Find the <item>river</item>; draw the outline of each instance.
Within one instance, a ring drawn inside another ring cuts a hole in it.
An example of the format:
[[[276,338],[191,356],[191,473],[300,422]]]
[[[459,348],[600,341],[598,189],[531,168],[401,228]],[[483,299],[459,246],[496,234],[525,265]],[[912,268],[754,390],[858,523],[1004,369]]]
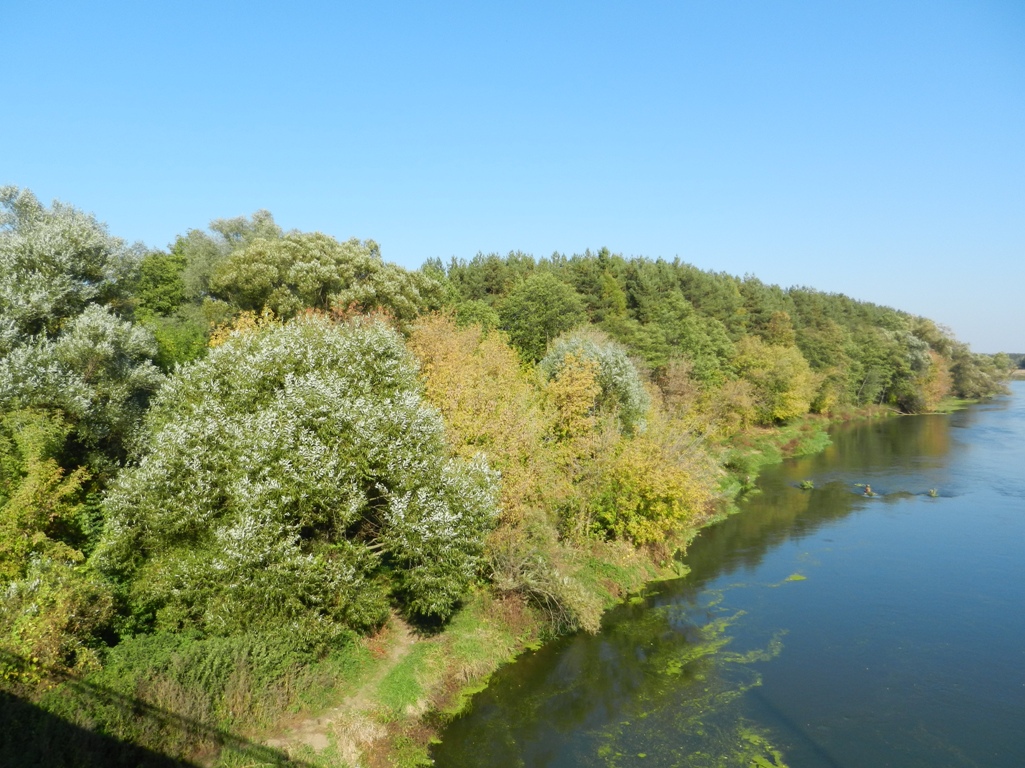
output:
[[[528,653],[499,671],[464,714],[448,725],[433,753],[438,768],[476,767],[785,766],[792,768],[974,766],[1019,768],[1025,764],[1025,382],[1013,382],[1013,394],[949,415],[905,417],[846,425],[832,430],[832,443],[822,454],[793,460],[766,471],[740,513],[704,531],[689,549],[687,578],[660,583],[611,612],[598,635],[574,635]]]

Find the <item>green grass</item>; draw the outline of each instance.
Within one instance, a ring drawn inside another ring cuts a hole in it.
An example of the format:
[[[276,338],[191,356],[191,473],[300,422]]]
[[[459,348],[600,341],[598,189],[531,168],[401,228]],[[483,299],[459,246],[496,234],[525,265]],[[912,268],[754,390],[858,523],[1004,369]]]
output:
[[[428,665],[433,659],[436,650],[431,643],[417,643],[410,648],[408,652],[381,681],[377,689],[376,699],[386,718],[394,718],[410,708],[416,708],[424,695],[425,691],[422,679],[426,674]]]
[[[283,757],[259,745],[255,735],[300,711],[323,711],[364,684],[375,662],[367,646],[351,637],[343,639],[321,659],[309,650],[295,647],[287,635],[251,633],[242,636],[201,638],[195,635],[165,632],[125,639],[108,653],[103,668],[81,679],[71,678],[39,696],[40,710],[95,733],[176,758],[191,760],[202,754],[226,766],[239,765],[277,764]]]
[[[749,431],[735,436],[726,451],[725,466],[728,473],[720,487],[726,498],[735,498],[754,489],[757,477],[764,468],[781,462],[787,458],[814,454],[822,451],[831,443],[826,429],[829,423],[824,420],[808,418],[776,428]]]
[[[931,413],[945,414],[955,412],[963,409],[971,405],[981,402],[981,399],[969,399],[963,398],[949,397],[943,399],[935,408]]]

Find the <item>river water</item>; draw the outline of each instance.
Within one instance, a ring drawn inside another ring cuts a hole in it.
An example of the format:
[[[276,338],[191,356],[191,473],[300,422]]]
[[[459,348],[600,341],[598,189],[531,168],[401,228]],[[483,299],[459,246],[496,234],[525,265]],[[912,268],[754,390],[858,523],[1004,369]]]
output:
[[[497,673],[488,688],[473,698],[469,711],[449,724],[432,755],[439,767],[789,766],[793,768],[978,766],[988,768],[1025,766],[1025,382],[1014,382],[1013,394],[948,416],[905,417],[843,426],[832,431],[832,445],[819,455],[788,461],[761,476],[760,492],[742,503],[742,512],[703,532],[688,552],[689,577],[662,583],[612,611],[597,636],[575,635],[526,654]],[[812,480],[812,491],[797,487],[802,480]],[[877,496],[863,495],[866,483]]]

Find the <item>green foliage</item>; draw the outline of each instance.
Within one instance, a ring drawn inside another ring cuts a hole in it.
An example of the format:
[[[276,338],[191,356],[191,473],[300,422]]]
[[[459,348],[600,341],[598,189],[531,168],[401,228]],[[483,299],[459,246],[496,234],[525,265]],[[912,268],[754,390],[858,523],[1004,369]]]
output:
[[[636,545],[647,545],[669,555],[684,547],[699,525],[710,517],[720,475],[717,465],[709,453],[696,449],[697,441],[675,419],[661,419],[651,424],[645,433],[620,442],[612,456],[605,457],[594,501],[594,524],[604,535],[629,541]]]
[[[383,308],[402,321],[410,320],[431,303],[440,290],[438,283],[422,272],[408,272],[395,265],[383,262],[376,242],[352,239],[342,244],[322,233],[291,233],[279,239],[255,239],[245,247],[234,252],[218,265],[210,278],[210,289],[213,295],[222,298],[240,309],[259,312],[269,309],[280,317],[289,318],[307,308],[363,312]]]
[[[507,331],[512,342],[527,360],[536,361],[543,357],[549,342],[561,334],[585,322],[587,318],[581,300],[574,290],[550,273],[543,272],[533,274],[511,290],[499,306],[502,328]]]
[[[202,754],[207,762],[220,751],[221,761],[230,756],[241,757],[243,765],[266,764],[266,760],[287,762],[281,753],[250,743],[236,735],[274,724],[300,706],[311,703],[310,697],[324,697],[328,685],[347,687],[359,682],[370,662],[367,649],[346,636],[326,658],[318,660],[312,651],[297,646],[290,634],[248,632],[232,637],[202,638],[193,633],[161,633],[125,638],[105,655],[103,668],[89,672],[82,680],[72,679],[42,694],[38,706],[55,717],[127,743],[142,746],[178,765],[174,758],[193,764]]]
[[[267,634],[249,631],[232,637],[202,638],[193,633],[159,633],[126,638],[108,653],[102,670],[90,676],[90,682],[130,695],[146,695],[148,681],[159,680],[176,683],[183,691],[194,692],[196,699],[205,699],[203,708],[215,716],[214,724],[231,725],[239,722],[238,717],[253,713],[243,706],[233,708],[232,693],[251,697],[259,694],[260,688],[273,686],[297,668],[316,660],[312,649],[302,648],[286,633]],[[248,690],[229,692],[229,687],[240,684],[240,671],[245,675]]]
[[[172,254],[184,259],[185,265],[181,275],[186,294],[191,301],[198,301],[208,294],[211,276],[221,262],[233,252],[245,247],[255,239],[274,240],[283,237],[282,229],[275,223],[271,214],[265,210],[259,210],[250,217],[237,217],[229,219],[216,219],[209,224],[210,233],[197,229],[190,230],[184,235],[177,238],[171,249]]]
[[[952,357],[951,374],[953,379],[952,388],[954,394],[959,397],[972,399],[989,397],[1006,392],[1005,382],[1009,372],[1005,364],[991,356],[972,353],[966,344],[955,341],[952,345],[951,359]]]
[[[446,620],[468,594],[485,595],[492,610],[541,617],[548,633],[597,629],[602,609],[631,581],[647,578],[713,516],[725,492],[751,485],[761,464],[823,446],[822,429],[794,419],[806,413],[882,404],[910,412],[934,409],[949,393],[978,399],[1000,392],[1011,358],[976,355],[933,322],[839,295],[776,287],[675,262],[595,252],[537,260],[521,252],[426,264],[416,273],[383,262],[376,243],[281,230],[266,210],[188,231],[165,253],[140,254],[109,235],[95,219],[59,202],[44,208],[27,190],[0,188],[0,669],[10,685],[40,691],[49,671],[87,674],[42,696],[47,709],[78,724],[190,759],[219,747],[215,729],[267,723],[298,702],[326,663],[344,680],[365,674],[367,650],[351,633],[378,626],[395,605],[415,619]],[[437,643],[427,641],[381,681],[380,697],[390,714],[436,699],[439,681],[474,680],[510,648],[515,633],[491,634],[476,602]],[[418,368],[396,332],[357,316],[379,311],[408,333]],[[410,738],[402,759],[423,755],[420,743]],[[97,637],[122,638],[104,657]],[[128,456],[131,461],[104,496],[104,487]],[[481,575],[493,591],[471,589]],[[423,315],[444,305],[451,316]]]
[[[722,388],[736,399],[734,360],[741,356],[733,345],[752,336],[773,349],[799,349],[815,377],[815,390],[808,399],[804,390],[794,401],[781,407],[790,414],[803,405],[818,412],[883,403],[911,412],[933,408],[951,386],[958,392],[1000,392],[999,365],[953,360],[956,344],[946,331],[927,320],[837,294],[828,295],[805,288],[780,289],[752,278],[705,272],[678,261],[627,259],[604,250],[566,258],[557,254],[539,261],[523,254],[477,256],[469,262],[453,261],[448,268],[447,279],[465,300],[476,300],[498,308],[504,327],[527,360],[539,360],[553,333],[543,330],[549,297],[532,301],[522,287],[529,281],[543,280],[551,290],[564,293],[567,288],[582,305],[588,317],[640,359],[659,377],[679,360],[690,364],[690,377],[708,392]],[[760,402],[754,419],[767,423],[779,419],[779,392],[758,373],[759,382],[750,381]],[[788,352],[778,368],[797,362]],[[568,310],[577,325],[581,321],[572,308]]]
[[[84,559],[81,549],[88,546],[94,534],[82,486],[89,478],[83,467],[66,474],[58,462],[70,429],[58,414],[23,409],[0,416],[0,626],[0,676],[9,683],[39,683],[52,671],[84,670],[98,666],[96,634],[106,627],[114,609],[109,587],[80,565]],[[26,660],[27,665],[11,662],[11,658]]]
[[[624,431],[630,433],[638,429],[643,430],[646,415],[651,403],[636,367],[630,359],[624,347],[599,332],[591,330],[579,330],[560,337],[551,344],[547,354],[540,362],[540,367],[549,379],[557,378],[569,358],[575,357],[596,363],[596,380],[600,390],[593,407],[616,414]]]
[[[95,470],[104,471],[124,456],[152,394],[164,379],[150,360],[156,351],[152,336],[142,328],[118,319],[106,308],[92,305],[68,322],[56,340],[41,336],[17,348],[0,361],[0,406],[6,409],[29,407],[60,410],[73,428],[73,439],[87,450],[87,461]]]
[[[787,421],[808,412],[819,383],[798,348],[767,345],[757,336],[746,336],[737,345],[737,356],[734,361],[736,372],[753,386],[758,420],[765,425]]]
[[[155,252],[146,255],[139,263],[133,294],[135,299],[137,316],[144,317],[155,315],[165,316],[173,313],[176,309],[187,301],[188,296],[183,274],[188,263],[184,254]]]
[[[76,548],[84,538],[81,523],[82,484],[89,478],[84,467],[66,475],[57,460],[63,451],[69,429],[58,416],[36,411],[16,411],[0,417],[0,582],[23,578],[31,557],[48,557],[77,562],[83,558]]]
[[[39,682],[51,671],[85,671],[99,666],[96,635],[107,626],[113,615],[113,600],[109,588],[88,569],[76,566],[74,555],[80,560],[81,555],[66,549],[67,557],[55,558],[33,555],[29,560],[23,577],[9,582],[0,598],[0,650],[16,658],[29,659],[29,668],[13,668],[0,657],[0,676],[22,682]]]
[[[492,579],[499,592],[510,592],[523,595],[543,619],[548,632],[555,634],[579,630],[597,632],[601,615],[606,606],[600,590],[583,581],[586,563],[579,549],[559,539],[557,530],[550,519],[537,509],[526,509],[517,518],[502,525],[489,540],[488,553],[492,569]]]
[[[534,270],[536,263],[532,257],[516,252],[503,258],[494,253],[486,255],[479,253],[469,262],[453,259],[448,269],[448,276],[460,296],[465,300],[484,300],[491,303],[507,294],[520,281],[524,279]]]
[[[314,642],[348,627],[366,627],[382,621],[386,604],[381,568],[386,567],[402,604],[414,615],[447,617],[476,571],[485,536],[494,515],[494,476],[483,462],[447,460],[440,416],[421,401],[414,367],[397,335],[378,323],[355,322],[344,327],[317,317],[235,334],[204,359],[179,369],[163,388],[147,420],[148,440],[137,464],[122,473],[106,500],[108,528],[93,558],[103,571],[123,585],[137,620],[155,620],[157,628],[197,627],[210,634],[229,634],[253,627],[283,627]]]
[[[57,201],[47,210],[30,191],[11,186],[0,187],[0,299],[0,354],[4,354],[32,336],[56,334],[67,319],[75,317],[91,304],[121,305],[126,301],[125,288],[135,266],[136,256],[120,239],[112,237],[94,217]]]
[[[200,306],[186,304],[169,317],[156,316],[149,318],[143,323],[144,327],[152,333],[157,346],[155,361],[163,371],[170,372],[177,365],[197,359],[206,353],[211,324]]]
[[[519,359],[500,333],[483,334],[478,325],[458,329],[449,318],[434,316],[421,319],[413,329],[409,345],[422,363],[427,396],[444,416],[455,452],[467,457],[483,450],[492,466],[501,471],[501,518],[497,529],[489,536],[486,553],[492,582],[501,593],[521,593],[540,612],[554,633],[579,628],[596,631],[603,603],[581,584],[577,575],[583,566],[575,549],[559,539],[557,528],[559,516],[574,494],[562,444],[549,438],[560,427],[573,432],[565,414],[556,413],[545,401],[535,379],[521,367]],[[558,402],[572,411],[570,389],[583,388],[582,407],[585,416],[599,394],[591,362],[587,380],[564,384]]]
[[[465,327],[478,324],[484,331],[490,331],[500,327],[501,319],[497,311],[485,301],[474,299],[458,303],[455,308],[455,317],[458,327]]]

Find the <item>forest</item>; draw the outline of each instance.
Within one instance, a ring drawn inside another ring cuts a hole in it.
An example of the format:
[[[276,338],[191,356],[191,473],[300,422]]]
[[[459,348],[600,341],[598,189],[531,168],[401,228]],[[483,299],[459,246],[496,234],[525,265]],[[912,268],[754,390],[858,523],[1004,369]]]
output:
[[[572,631],[597,631],[603,610],[646,579],[671,574],[675,556],[753,484],[759,464],[823,445],[825,422],[867,414],[919,414],[998,394],[1017,359],[977,354],[932,320],[841,295],[701,270],[686,263],[597,252],[536,258],[519,252],[431,262],[411,271],[384,260],[376,242],[281,229],[266,210],[188,230],[164,251],[127,244],[93,216],[65,203],[42,204],[29,190],[3,186],[0,199],[0,712],[35,735],[42,765],[138,765],[139,750],[185,764],[252,765],[287,761],[287,755],[259,744],[286,717],[312,710],[370,675],[376,641],[400,623],[424,640],[423,667],[412,670],[413,700],[444,708],[522,645]],[[374,710],[393,747],[381,764],[412,765],[425,737],[400,717],[408,702],[397,693]],[[475,637],[499,656],[484,661],[459,643]],[[0,736],[0,762],[26,747]],[[103,757],[82,763],[85,743]],[[360,760],[341,751],[334,766]],[[505,632],[499,643],[484,625]]]

